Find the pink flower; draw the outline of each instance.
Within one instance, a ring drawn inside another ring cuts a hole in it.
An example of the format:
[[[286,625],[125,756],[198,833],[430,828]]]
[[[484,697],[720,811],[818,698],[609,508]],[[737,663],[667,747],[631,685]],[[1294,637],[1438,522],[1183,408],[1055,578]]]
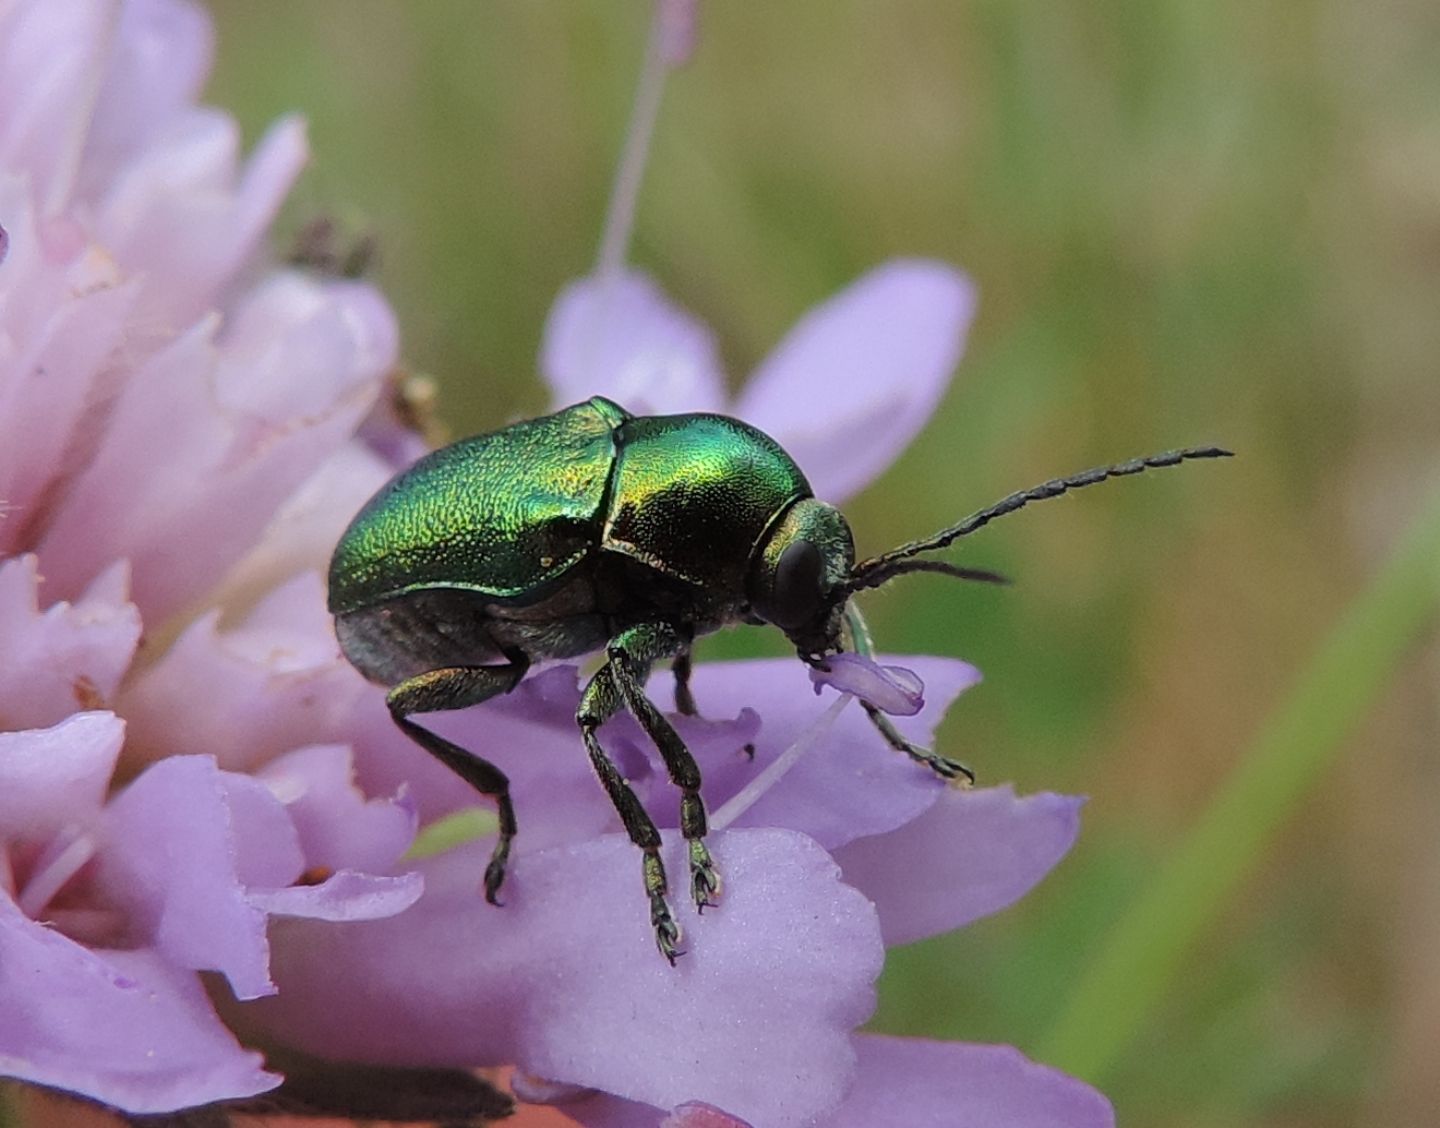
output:
[[[309,616],[310,633],[266,618],[300,591],[312,612],[321,593],[314,578],[275,591],[222,643],[213,630],[219,614],[242,612],[241,593],[274,586],[296,559],[264,555],[265,534],[341,465],[365,461],[349,442],[395,355],[395,329],[385,303],[369,288],[271,272],[242,285],[272,215],[306,155],[302,127],[293,119],[278,124],[242,168],[234,123],[192,101],[210,62],[210,27],[200,10],[173,0],[109,4],[26,0],[0,6],[0,554],[0,923],[0,1070],[142,1113],[255,1094],[279,1083],[215,1016],[197,973],[217,970],[240,999],[271,993],[267,920],[276,915],[349,920],[398,912],[420,895],[419,876],[390,873],[414,831],[408,805],[366,800],[350,785],[348,750],[320,747],[325,709],[286,690],[340,668],[323,614]],[[223,743],[185,721],[228,702]],[[242,767],[270,760],[263,779],[220,770],[218,758]],[[174,666],[188,645],[188,684]]]

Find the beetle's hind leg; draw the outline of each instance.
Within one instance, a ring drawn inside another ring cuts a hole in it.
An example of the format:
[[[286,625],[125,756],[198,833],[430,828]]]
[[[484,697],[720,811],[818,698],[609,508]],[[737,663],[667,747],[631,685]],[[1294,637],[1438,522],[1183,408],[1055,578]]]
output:
[[[386,701],[396,726],[482,794],[495,800],[499,825],[497,840],[484,874],[485,900],[496,905],[511,846],[517,827],[506,774],[486,760],[441,737],[409,719],[412,714],[461,709],[511,691],[525,675],[529,662],[522,656],[515,656],[507,666],[450,667],[433,670],[409,679],[391,689]]]
[[[926,766],[937,775],[948,781],[958,782],[967,787],[975,784],[975,776],[972,770],[960,762],[940,756],[933,751],[906,739],[883,712],[867,702],[861,703],[874,726],[892,747],[907,754],[911,759]]]

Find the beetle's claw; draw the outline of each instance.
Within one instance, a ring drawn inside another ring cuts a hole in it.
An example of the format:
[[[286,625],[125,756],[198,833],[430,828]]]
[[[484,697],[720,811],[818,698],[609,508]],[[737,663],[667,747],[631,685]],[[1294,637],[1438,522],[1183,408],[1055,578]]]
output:
[[[486,901],[493,905],[499,906],[503,903],[498,899],[498,893],[505,877],[505,859],[492,858],[486,869],[484,879],[484,893]]]
[[[718,904],[722,881],[707,848],[701,840],[696,839],[689,842],[691,888],[693,899],[699,911]]]

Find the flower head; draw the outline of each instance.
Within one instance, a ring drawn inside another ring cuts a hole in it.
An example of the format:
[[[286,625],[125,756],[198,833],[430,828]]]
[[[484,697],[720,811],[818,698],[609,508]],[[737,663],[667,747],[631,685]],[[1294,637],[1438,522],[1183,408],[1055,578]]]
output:
[[[239,999],[271,992],[267,920],[276,915],[352,920],[397,912],[419,896],[419,877],[392,872],[414,829],[408,805],[367,800],[350,785],[348,750],[313,746],[326,738],[325,705],[302,701],[297,681],[316,691],[339,667],[323,613],[279,622],[280,605],[315,607],[317,582],[275,588],[297,557],[265,552],[266,530],[325,484],[334,464],[359,458],[350,441],[395,353],[395,331],[387,306],[370,288],[271,272],[243,284],[274,210],[306,156],[302,126],[282,121],[242,167],[234,122],[192,101],[210,62],[210,27],[198,7],[172,0],[95,5],[24,0],[0,8],[0,534],[0,996],[0,1060],[6,1073],[143,1113],[255,1094],[280,1082],[215,1016],[198,973],[219,972]],[[215,627],[247,574],[272,593],[222,641]],[[264,779],[223,770],[268,762]]]

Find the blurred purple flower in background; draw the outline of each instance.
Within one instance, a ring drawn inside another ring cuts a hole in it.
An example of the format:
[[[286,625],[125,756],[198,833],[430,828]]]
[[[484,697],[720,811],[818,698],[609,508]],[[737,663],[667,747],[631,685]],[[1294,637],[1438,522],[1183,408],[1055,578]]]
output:
[[[1107,1124],[1110,1108],[1093,1090],[1000,1048],[855,1035],[871,1012],[884,948],[964,925],[1019,898],[1069,849],[1078,825],[1077,799],[951,790],[884,746],[858,710],[816,703],[805,667],[792,659],[702,664],[693,684],[704,717],[674,719],[704,770],[726,900],[703,918],[681,905],[690,951],[674,970],[654,954],[632,849],[578,745],[576,668],[543,669],[503,700],[436,721],[443,733],[496,760],[509,773],[522,827],[502,910],[485,905],[477,889],[489,843],[479,840],[412,864],[403,859],[417,825],[475,805],[475,794],[393,728],[382,698],[339,658],[318,576],[347,519],[392,472],[370,414],[398,350],[389,307],[367,285],[257,268],[266,227],[306,156],[300,124],[281,121],[242,165],[234,122],[193,102],[210,63],[210,29],[202,11],[181,0],[0,0],[0,376],[0,1071],[140,1113],[250,1096],[278,1083],[249,1045],[303,1050],[324,1059],[406,1066],[515,1065],[585,1124]],[[926,421],[959,358],[974,302],[968,281],[942,264],[908,260],[881,267],[806,317],[729,404],[709,332],[641,274],[608,269],[562,293],[547,329],[541,367],[561,403],[606,393],[636,412],[723,408],[768,430],[798,458],[821,497],[838,503],[879,474]],[[963,661],[904,657],[930,688],[925,702],[905,675],[884,675],[901,731],[926,742],[950,701],[979,678]],[[660,826],[674,828],[679,801],[638,726],[621,717],[602,736]],[[672,24],[663,51],[680,56]]]

